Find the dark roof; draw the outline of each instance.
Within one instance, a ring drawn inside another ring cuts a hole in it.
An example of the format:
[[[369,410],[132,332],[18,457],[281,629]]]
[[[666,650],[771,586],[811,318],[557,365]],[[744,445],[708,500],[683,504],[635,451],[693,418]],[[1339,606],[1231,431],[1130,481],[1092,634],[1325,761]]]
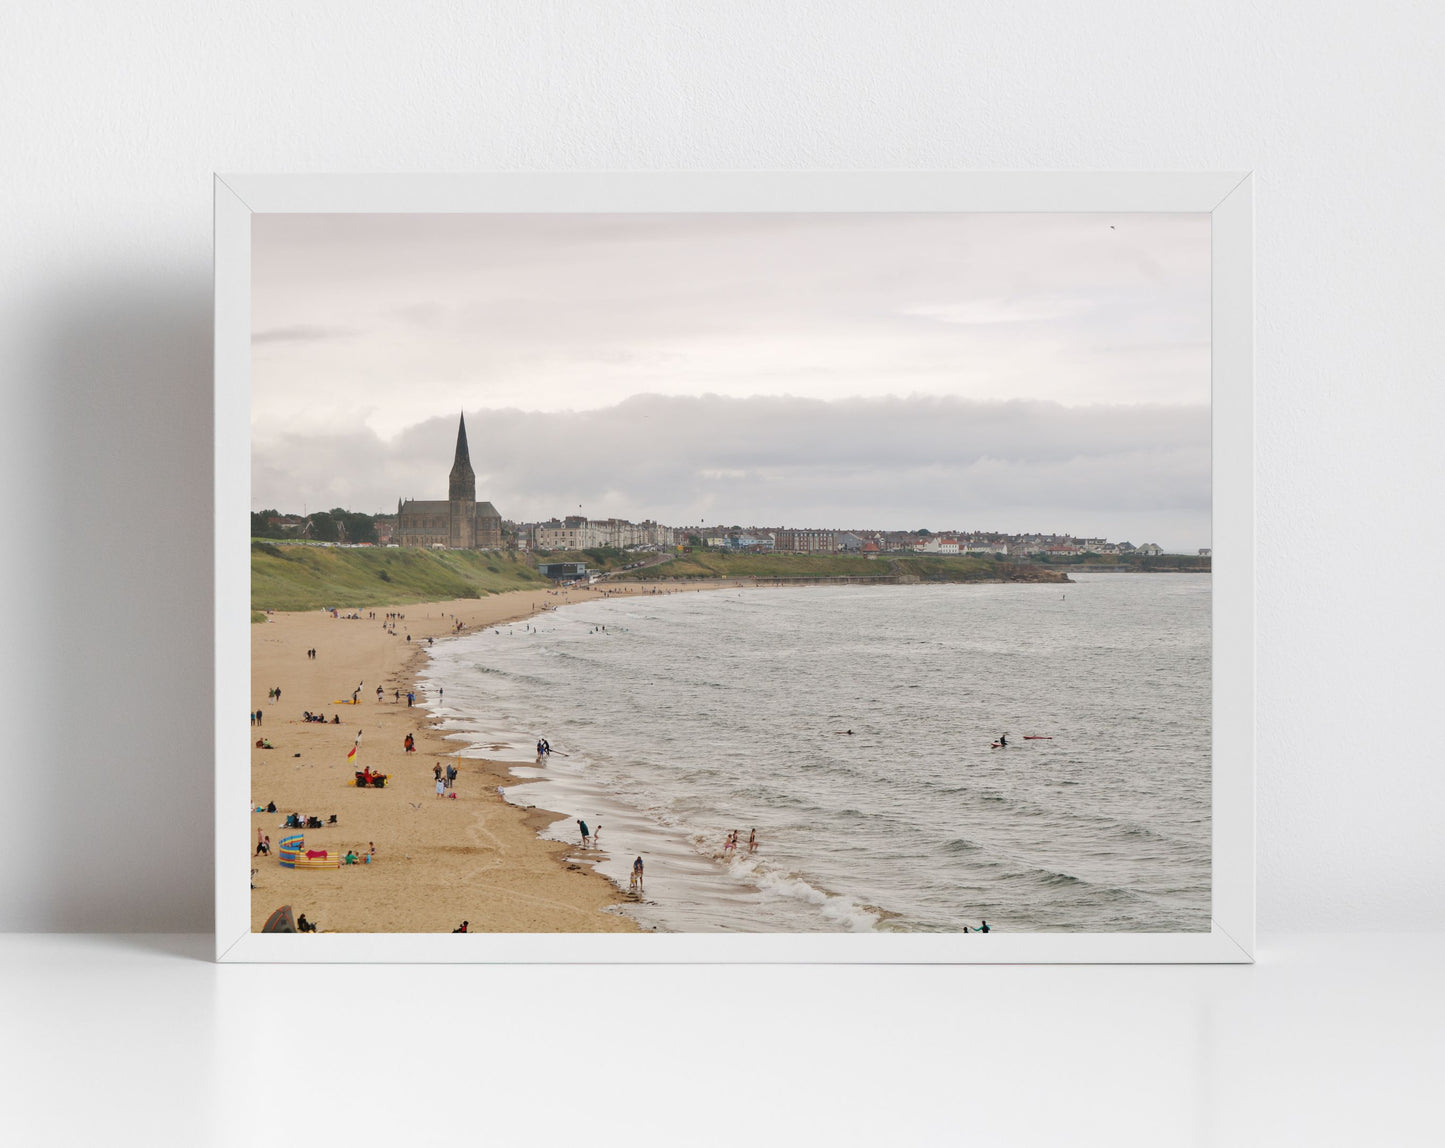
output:
[[[487,516],[500,518],[499,513],[488,500],[487,502],[480,502],[476,504],[476,514],[479,516]]]

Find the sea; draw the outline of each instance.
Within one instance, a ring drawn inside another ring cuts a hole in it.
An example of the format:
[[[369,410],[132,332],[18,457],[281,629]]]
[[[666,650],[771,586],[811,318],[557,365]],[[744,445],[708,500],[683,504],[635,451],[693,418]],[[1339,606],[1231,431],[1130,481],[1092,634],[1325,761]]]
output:
[[[686,590],[562,605],[528,620],[438,642],[422,675],[424,700],[468,753],[511,762],[519,784],[501,787],[508,801],[560,814],[543,835],[577,846],[575,855],[626,890],[634,858],[644,858],[644,891],[618,909],[650,930],[687,932],[954,931],[981,926],[1010,931],[1147,932],[1208,931],[1210,915],[1211,586],[1208,574],[1082,574],[1069,584],[906,585]],[[581,850],[578,819],[599,830],[596,852]],[[554,752],[538,765],[537,739],[547,738]]]

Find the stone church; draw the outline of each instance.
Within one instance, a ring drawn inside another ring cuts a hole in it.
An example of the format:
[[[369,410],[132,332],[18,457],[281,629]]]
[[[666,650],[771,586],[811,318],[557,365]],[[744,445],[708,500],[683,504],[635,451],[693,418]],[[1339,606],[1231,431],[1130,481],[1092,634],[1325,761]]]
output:
[[[498,549],[502,547],[501,517],[490,502],[476,502],[475,475],[470,463],[464,416],[460,419],[454,462],[449,478],[448,500],[399,500],[393,542],[405,547],[442,547],[450,549]]]

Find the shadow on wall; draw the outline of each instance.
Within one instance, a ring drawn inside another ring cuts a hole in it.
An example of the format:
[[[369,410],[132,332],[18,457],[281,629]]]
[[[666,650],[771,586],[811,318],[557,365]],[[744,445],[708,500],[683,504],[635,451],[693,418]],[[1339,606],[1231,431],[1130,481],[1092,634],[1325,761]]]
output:
[[[49,843],[22,860],[22,904],[9,907],[14,929],[55,931],[210,931],[213,919],[212,510],[212,292],[208,266],[199,266],[179,279],[159,283],[144,267],[82,284],[39,310],[38,349],[39,434],[31,506],[50,530],[39,546],[22,542],[16,556],[33,563],[42,599],[24,606],[39,611],[48,649],[32,652],[34,697],[22,726],[38,776],[21,783],[34,824],[24,837]]]

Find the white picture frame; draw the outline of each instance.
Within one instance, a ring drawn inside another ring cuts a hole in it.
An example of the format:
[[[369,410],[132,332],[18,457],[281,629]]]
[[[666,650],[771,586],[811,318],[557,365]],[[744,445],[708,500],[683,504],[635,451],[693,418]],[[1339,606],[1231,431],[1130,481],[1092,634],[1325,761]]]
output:
[[[218,175],[215,179],[215,683],[216,957],[221,962],[582,962],[1251,963],[1255,952],[1254,742],[1253,282],[1252,190],[1250,173],[806,173],[518,173],[471,175]],[[913,212],[1208,213],[1212,216],[1213,558],[1212,925],[1207,933],[784,934],[268,934],[252,932],[249,881],[250,766],[237,698],[249,695],[250,621],[249,551],[251,352],[251,224],[255,213],[522,212]]]

